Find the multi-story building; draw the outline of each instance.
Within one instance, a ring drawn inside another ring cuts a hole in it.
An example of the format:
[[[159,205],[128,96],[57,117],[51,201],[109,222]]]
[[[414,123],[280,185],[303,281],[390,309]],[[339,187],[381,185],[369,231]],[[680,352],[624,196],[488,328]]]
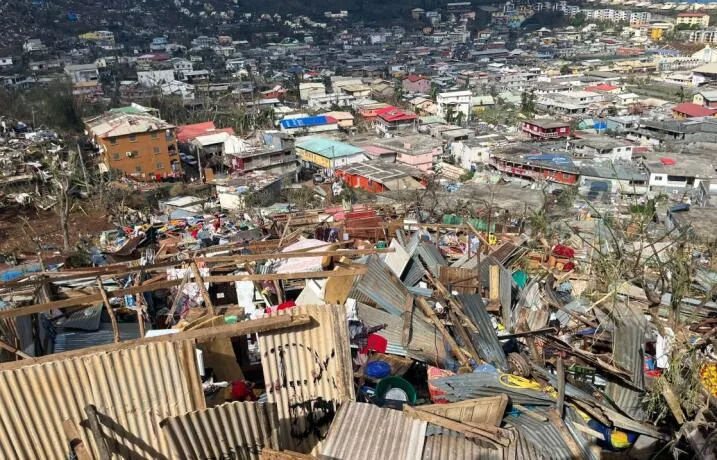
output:
[[[147,109],[132,106],[111,111],[97,117],[85,121],[86,129],[94,144],[99,147],[106,170],[116,170],[140,180],[149,180],[181,176],[182,171],[177,148],[176,127],[148,113]]]
[[[709,26],[710,18],[709,14],[702,12],[682,12],[677,15],[676,22],[677,25],[684,24],[684,25],[702,27],[700,28],[705,28]]]
[[[527,120],[523,122],[521,129],[533,138],[544,140],[562,138],[568,137],[570,134],[570,127],[569,123],[562,122],[554,120]]]
[[[712,44],[717,43],[717,29],[711,28],[710,29],[694,30],[690,32],[689,40],[690,42]]]
[[[409,93],[413,93],[428,94],[431,88],[431,82],[430,78],[422,75],[411,74],[406,77],[402,80],[402,87],[405,92]]]
[[[445,118],[448,114],[452,113],[454,117],[460,112],[464,114],[464,121],[468,120],[470,115],[471,105],[473,96],[471,91],[466,90],[464,91],[455,91],[438,93],[436,100],[438,108],[438,115]]]

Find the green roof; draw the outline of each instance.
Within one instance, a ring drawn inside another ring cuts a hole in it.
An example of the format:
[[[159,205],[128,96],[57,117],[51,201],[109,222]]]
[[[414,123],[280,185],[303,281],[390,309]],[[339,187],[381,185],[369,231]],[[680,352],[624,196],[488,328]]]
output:
[[[363,149],[350,144],[345,143],[322,137],[306,137],[296,144],[296,148],[300,148],[323,157],[331,159],[363,153]]]

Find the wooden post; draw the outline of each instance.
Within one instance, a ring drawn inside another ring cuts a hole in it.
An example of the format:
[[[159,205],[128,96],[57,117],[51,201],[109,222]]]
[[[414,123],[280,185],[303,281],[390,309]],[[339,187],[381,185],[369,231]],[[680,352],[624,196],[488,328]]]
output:
[[[137,318],[140,336],[141,337],[145,337],[145,333],[144,314],[143,316],[144,308],[144,293],[136,293],[135,296]],[[137,273],[135,281],[135,286],[140,286],[141,284],[142,273],[141,271]]]
[[[69,419],[67,419],[62,422],[63,431],[70,445],[70,447],[78,460],[92,460],[92,456],[85,445],[81,437],[78,429],[75,423]]]
[[[419,306],[423,312],[436,327],[449,345],[451,351],[462,366],[469,366],[469,361],[455,340],[448,331],[432,309],[423,297],[418,296],[416,299]]]
[[[500,267],[497,265],[490,265],[489,290],[489,300],[491,304],[495,304],[500,302]]]
[[[204,284],[204,282],[198,267],[195,262],[192,262],[190,266],[194,277],[203,299],[206,307],[211,316],[215,316],[215,310],[209,294]]]
[[[85,411],[87,415],[89,427],[97,444],[100,460],[111,460],[110,452],[100,426],[99,417],[97,409],[94,405],[91,404],[85,407]]]
[[[557,378],[557,409],[558,415],[562,418],[564,415],[565,386],[565,375],[564,362],[562,357],[558,355],[556,364]]]
[[[115,344],[116,343],[120,342],[120,335],[119,331],[116,317],[109,300],[106,292],[104,289],[101,278],[97,277],[96,279],[99,290],[104,304],[110,318],[113,330],[114,340]]]
[[[403,318],[402,345],[407,348],[410,341],[413,315],[414,301],[414,295],[409,294],[404,305]]]

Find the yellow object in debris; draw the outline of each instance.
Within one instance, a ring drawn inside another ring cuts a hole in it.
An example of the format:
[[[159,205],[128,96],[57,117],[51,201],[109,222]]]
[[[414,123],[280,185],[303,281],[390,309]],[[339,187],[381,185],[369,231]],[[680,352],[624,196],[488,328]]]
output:
[[[494,245],[497,244],[497,238],[493,233],[489,234],[487,240],[490,245]]]
[[[717,363],[709,363],[703,365],[700,370],[700,379],[703,385],[708,392],[717,397]]]
[[[510,388],[531,389],[539,391],[543,388],[541,386],[538,382],[518,376],[511,374],[501,374],[499,378],[500,383]]]

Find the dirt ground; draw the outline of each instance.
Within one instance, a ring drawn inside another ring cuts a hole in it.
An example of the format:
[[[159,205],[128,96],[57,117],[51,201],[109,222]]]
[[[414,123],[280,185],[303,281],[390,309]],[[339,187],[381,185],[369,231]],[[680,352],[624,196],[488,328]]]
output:
[[[42,245],[53,245],[62,250],[62,237],[58,215],[52,210],[42,211],[28,205],[28,207],[10,207],[0,208],[0,254],[5,254],[13,252],[37,252],[37,245],[32,238],[38,238]],[[91,202],[84,201],[76,203],[70,217],[70,243],[74,246],[80,239],[89,237],[92,241],[97,241],[101,231],[115,228],[108,220],[105,211]],[[30,226],[24,224],[25,217]]]

